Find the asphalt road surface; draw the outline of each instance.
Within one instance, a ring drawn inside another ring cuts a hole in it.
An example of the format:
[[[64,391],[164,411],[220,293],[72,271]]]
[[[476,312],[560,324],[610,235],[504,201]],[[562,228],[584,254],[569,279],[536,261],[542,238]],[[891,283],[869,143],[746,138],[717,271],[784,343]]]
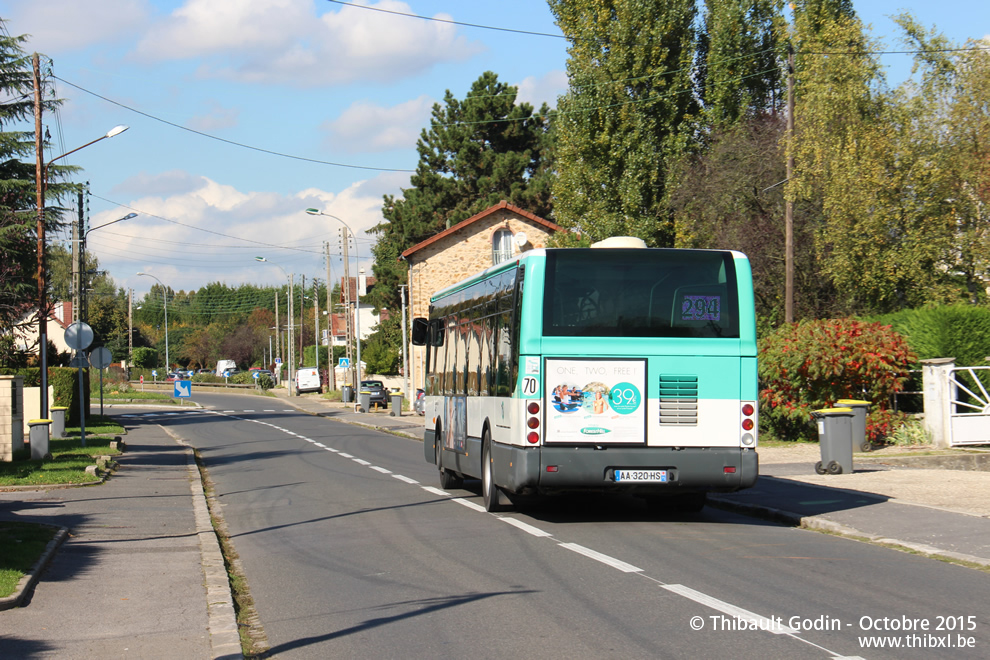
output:
[[[990,652],[990,574],[849,540],[777,525],[709,508],[694,516],[652,517],[636,498],[588,496],[545,499],[505,515],[484,513],[477,481],[448,492],[440,491],[435,467],[424,461],[421,442],[296,412],[276,399],[238,395],[197,395],[209,410],[147,417],[141,422],[162,424],[200,450],[216,490],[273,655],[286,658],[366,657],[387,658],[541,657],[546,658],[986,658]]]

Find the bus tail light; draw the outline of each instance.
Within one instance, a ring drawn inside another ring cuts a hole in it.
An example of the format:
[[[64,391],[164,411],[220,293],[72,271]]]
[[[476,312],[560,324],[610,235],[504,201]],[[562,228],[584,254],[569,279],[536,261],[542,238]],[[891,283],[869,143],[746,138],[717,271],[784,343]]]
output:
[[[533,430],[527,436],[527,441],[531,444],[538,444],[540,441],[540,435],[535,429],[540,428],[540,419],[538,416],[541,410],[540,401],[532,400],[526,404],[526,412],[530,415],[527,420],[526,424],[528,428]]]
[[[723,471],[724,474],[735,474],[736,472],[736,467],[734,466],[724,466]]]
[[[746,446],[752,446],[756,443],[755,431],[757,427],[757,415],[758,409],[755,402],[742,402],[741,409],[741,427],[743,431],[741,438],[742,444]]]

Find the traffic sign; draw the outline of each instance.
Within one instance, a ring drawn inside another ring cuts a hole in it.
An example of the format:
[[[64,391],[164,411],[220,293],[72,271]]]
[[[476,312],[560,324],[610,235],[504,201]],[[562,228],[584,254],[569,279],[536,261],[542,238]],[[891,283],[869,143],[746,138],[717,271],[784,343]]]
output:
[[[177,380],[174,383],[174,392],[173,396],[179,398],[187,398],[191,397],[191,381]]]
[[[112,355],[110,350],[105,347],[96,347],[90,354],[90,361],[93,366],[99,369],[103,369],[109,366],[112,362]]]
[[[153,378],[157,379],[157,370],[152,370],[152,374]]]
[[[260,377],[261,373],[260,371],[256,370],[253,373],[253,379],[257,380]]]
[[[89,347],[93,340],[94,336],[92,328],[87,324],[81,321],[75,321],[68,326],[64,333],[64,340],[71,349],[82,351]]]
[[[224,378],[228,378],[230,376],[230,372],[229,370],[225,370],[223,373]]]
[[[282,364],[282,360],[280,357],[276,357],[274,361],[275,364]]]
[[[347,358],[341,357],[343,358],[339,358],[338,364],[338,368],[345,368],[345,369],[350,367],[350,360]]]

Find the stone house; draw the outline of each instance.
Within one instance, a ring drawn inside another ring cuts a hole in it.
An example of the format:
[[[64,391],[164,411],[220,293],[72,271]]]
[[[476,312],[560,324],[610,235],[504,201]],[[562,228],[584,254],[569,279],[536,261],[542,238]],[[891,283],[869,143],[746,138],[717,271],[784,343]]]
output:
[[[400,257],[408,262],[408,284],[409,298],[407,326],[411,328],[411,318],[428,316],[431,296],[437,291],[527,250],[545,247],[550,235],[567,230],[556,224],[506,202],[501,202],[405,250]],[[425,381],[423,372],[424,348],[413,346],[410,352],[411,388],[422,388]]]

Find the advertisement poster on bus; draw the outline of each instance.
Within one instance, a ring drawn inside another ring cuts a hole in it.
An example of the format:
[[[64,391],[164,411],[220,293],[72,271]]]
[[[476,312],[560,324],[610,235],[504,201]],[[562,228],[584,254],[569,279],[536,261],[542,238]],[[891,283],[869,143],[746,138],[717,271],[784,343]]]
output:
[[[545,443],[581,443],[592,444],[644,443],[646,439],[646,360],[574,359],[547,359],[545,374],[546,391],[545,395],[546,425]]]

